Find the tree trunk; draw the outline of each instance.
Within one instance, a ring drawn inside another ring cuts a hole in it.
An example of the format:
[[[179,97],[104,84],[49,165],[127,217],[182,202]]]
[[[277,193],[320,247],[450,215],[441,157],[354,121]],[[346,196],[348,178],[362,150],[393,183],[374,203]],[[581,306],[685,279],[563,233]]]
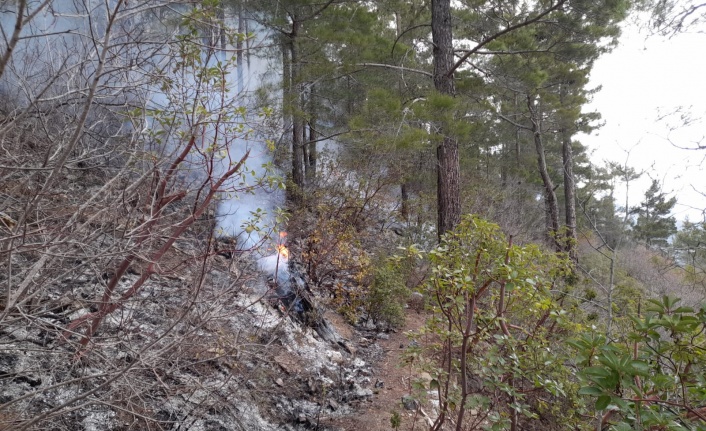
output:
[[[318,153],[317,155],[317,144],[318,134],[316,130],[317,112],[316,108],[314,87],[312,84],[309,94],[309,102],[308,100],[309,111],[308,130],[309,132],[305,163],[306,161],[306,178],[308,182],[313,181],[316,175]]]
[[[242,5],[238,5],[238,30],[239,35],[236,44],[236,50],[237,84],[237,90],[239,96],[243,94],[244,88],[244,83],[243,68],[244,64],[243,59],[243,37],[241,37],[245,31],[245,26],[242,8]]]
[[[300,68],[296,43],[300,23],[295,20],[292,24],[292,30],[288,37],[289,58],[291,63],[289,68],[290,74],[290,80],[287,100],[284,101],[290,105],[292,124],[292,168],[291,172],[292,188],[289,194],[290,199],[295,203],[301,203],[302,191],[304,184],[304,165],[303,146],[304,122],[302,117],[301,100],[301,95],[298,81]]]
[[[573,171],[573,155],[571,126],[568,121],[564,119],[561,132],[562,142],[562,155],[563,167],[565,208],[566,235],[564,247],[573,261],[577,261],[576,245],[577,241],[575,185],[575,179]],[[566,89],[562,87],[562,105],[564,101]]]
[[[400,185],[401,200],[400,213],[402,218],[405,222],[409,222],[409,200],[408,185],[406,181]]]
[[[545,217],[547,232],[550,241],[554,246],[557,251],[561,250],[557,237],[559,229],[558,206],[554,185],[548,172],[545,155],[545,150],[543,145],[540,115],[535,108],[534,104],[535,99],[529,95],[527,99],[532,125],[532,129],[538,161],[538,167],[544,188],[544,195],[546,216]]]
[[[513,168],[515,172],[520,172],[521,164],[521,129],[516,127],[515,133],[515,137],[514,153],[515,159]],[[514,95],[514,102],[515,112],[519,112],[518,95]]]
[[[283,114],[283,136],[291,134],[292,120],[292,111],[289,107],[289,100],[293,91],[292,86],[292,74],[291,70],[292,66],[290,44],[289,38],[288,38],[283,42],[282,57],[282,61],[283,65],[282,70],[282,78],[283,104],[282,108]]]
[[[437,231],[439,238],[446,232],[452,230],[460,221],[461,210],[460,199],[460,170],[458,142],[450,136],[450,131],[441,128],[439,132],[443,134],[443,141],[437,145],[437,216]],[[432,36],[433,42],[434,84],[435,88],[440,94],[455,96],[455,86],[453,80],[453,75],[449,73],[454,65],[452,30],[451,21],[450,0],[432,0]]]
[[[577,260],[576,247],[577,238],[575,192],[575,184],[573,170],[573,158],[571,137],[568,132],[564,132],[563,140],[562,145],[562,150],[564,177],[565,216],[566,226],[566,242],[565,246],[570,258],[575,261]]]
[[[349,117],[353,115],[354,110],[353,91],[351,83],[351,78],[349,74],[346,78],[346,84],[347,90],[346,95],[347,101],[346,106],[347,110],[347,114]]]
[[[248,69],[250,68],[251,62],[251,44],[252,38],[246,38],[245,41],[245,46],[246,60]],[[248,34],[250,33],[249,28],[248,20],[246,18],[244,21],[244,30],[243,34],[247,35]]]
[[[223,6],[219,6],[217,10],[217,17],[219,21],[219,32],[218,34],[219,38],[219,42],[221,51],[225,53],[227,46],[226,36],[225,19],[225,11]]]

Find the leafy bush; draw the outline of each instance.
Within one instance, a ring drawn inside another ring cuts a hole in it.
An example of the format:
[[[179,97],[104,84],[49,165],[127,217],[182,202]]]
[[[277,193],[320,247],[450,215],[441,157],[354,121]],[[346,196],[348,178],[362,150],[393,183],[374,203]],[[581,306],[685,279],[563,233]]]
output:
[[[434,429],[442,429],[444,422],[454,420],[457,429],[581,429],[583,421],[579,414],[583,411],[572,369],[567,366],[569,353],[564,347],[563,338],[582,327],[575,323],[578,315],[571,315],[563,309],[560,301],[568,301],[566,294],[555,298],[552,292],[561,291],[564,278],[571,272],[568,261],[536,246],[517,246],[505,237],[498,226],[474,216],[466,216],[454,232],[448,233],[437,248],[428,253],[432,272],[427,288],[432,314],[420,336],[421,353],[416,356],[418,364],[433,377],[428,388],[437,392],[440,403],[440,416]]]
[[[373,279],[368,291],[364,306],[368,318],[377,324],[390,328],[401,327],[404,323],[405,318],[404,311],[404,306],[410,294],[410,290],[406,287],[407,271],[401,259],[381,259],[374,268]]]
[[[579,377],[584,385],[578,393],[595,398],[594,408],[599,416],[601,428],[618,431],[629,430],[706,430],[706,309],[696,310],[678,305],[681,300],[665,296],[659,300],[648,300],[644,316],[633,317],[633,331],[621,340],[609,341],[601,334],[593,333],[585,334],[569,343],[578,351]]]

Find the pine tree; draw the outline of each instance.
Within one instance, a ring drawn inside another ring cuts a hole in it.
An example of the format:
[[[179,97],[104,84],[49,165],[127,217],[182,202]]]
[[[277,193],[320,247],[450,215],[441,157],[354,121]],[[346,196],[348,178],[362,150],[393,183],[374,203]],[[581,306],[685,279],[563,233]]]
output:
[[[676,235],[674,239],[674,250],[679,264],[683,267],[686,272],[685,280],[692,285],[700,287],[702,289],[706,288],[706,222],[694,223],[686,221],[681,229]]]
[[[661,246],[666,246],[668,242],[669,237],[676,233],[676,221],[675,217],[669,215],[676,204],[676,196],[667,200],[667,194],[661,191],[661,185],[658,180],[653,180],[651,185],[645,194],[645,200],[637,207],[633,209],[632,213],[638,216],[634,228],[634,234],[636,238],[645,241],[648,245]]]

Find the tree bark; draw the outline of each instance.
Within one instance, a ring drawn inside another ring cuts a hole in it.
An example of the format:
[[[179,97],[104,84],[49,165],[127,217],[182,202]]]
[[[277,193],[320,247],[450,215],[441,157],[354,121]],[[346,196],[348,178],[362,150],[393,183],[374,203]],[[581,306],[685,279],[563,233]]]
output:
[[[243,7],[242,4],[238,6],[238,38],[236,42],[236,58],[237,80],[237,91],[239,96],[243,94],[244,88],[244,73],[243,69],[244,65],[243,56],[243,43],[245,31],[245,21],[243,15]]]
[[[573,171],[573,155],[571,125],[569,121],[563,118],[561,131],[562,143],[562,153],[564,184],[565,212],[565,221],[566,225],[565,240],[564,246],[569,256],[573,261],[577,260],[576,244],[577,240],[576,202],[575,195],[575,179]],[[563,105],[566,93],[566,87],[563,85],[561,97]]]
[[[460,197],[460,169],[458,143],[450,134],[450,130],[444,130],[443,126],[439,125],[439,131],[443,136],[442,140],[437,147],[437,232],[439,238],[448,231],[453,230],[460,221],[461,210]],[[434,77],[434,87],[440,94],[455,96],[455,88],[452,71],[454,64],[450,0],[432,0],[432,26]]]
[[[304,121],[302,117],[301,101],[301,97],[298,80],[300,68],[296,41],[301,23],[294,18],[292,25],[292,29],[288,35],[287,45],[290,63],[289,68],[290,77],[289,78],[287,96],[285,102],[290,105],[292,124],[292,165],[291,174],[292,188],[289,194],[290,200],[294,203],[300,203],[302,198],[302,189],[305,181],[304,172],[303,138],[304,134]]]
[[[306,178],[307,182],[313,181],[316,175],[318,153],[317,152],[317,144],[318,134],[316,130],[317,115],[314,86],[312,85],[309,92],[308,109],[309,113],[308,128],[308,141],[306,149],[306,156],[305,160],[306,164]]]
[[[576,247],[577,236],[576,225],[575,184],[573,169],[573,157],[571,137],[568,132],[564,132],[565,136],[563,137],[562,150],[564,177],[565,216],[566,228],[566,242],[565,246],[570,258],[575,261],[577,260]]]
[[[558,204],[554,185],[549,175],[546,162],[545,151],[543,144],[540,115],[534,105],[536,99],[528,95],[527,100],[532,126],[532,130],[538,161],[538,168],[544,186],[545,214],[545,221],[550,243],[552,243],[557,251],[561,250],[557,237],[559,229]]]
[[[409,222],[409,200],[408,183],[405,181],[401,183],[400,188],[401,197],[400,214],[402,218],[405,222]]]

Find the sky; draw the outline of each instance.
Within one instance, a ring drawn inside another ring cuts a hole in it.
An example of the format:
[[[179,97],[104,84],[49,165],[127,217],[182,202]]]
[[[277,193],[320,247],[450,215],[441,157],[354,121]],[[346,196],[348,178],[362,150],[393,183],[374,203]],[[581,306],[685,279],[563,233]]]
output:
[[[650,36],[635,23],[625,25],[618,47],[598,60],[590,76],[591,87],[603,86],[584,111],[596,110],[601,113],[605,125],[590,136],[583,135],[578,139],[593,152],[592,160],[597,164],[610,160],[646,171],[642,178],[630,187],[629,206],[638,205],[654,177],[663,183],[663,191],[678,198],[673,214],[680,222],[687,218],[692,222],[703,221],[706,197],[693,189],[706,193],[706,150],[681,150],[677,146],[687,147],[702,139],[702,145],[706,145],[706,122],[701,119],[706,113],[706,56],[703,48],[706,44],[706,34],[696,33],[680,34],[672,37]],[[617,190],[616,197],[622,204],[625,200],[625,191]],[[690,118],[688,126],[683,125],[682,113]]]

